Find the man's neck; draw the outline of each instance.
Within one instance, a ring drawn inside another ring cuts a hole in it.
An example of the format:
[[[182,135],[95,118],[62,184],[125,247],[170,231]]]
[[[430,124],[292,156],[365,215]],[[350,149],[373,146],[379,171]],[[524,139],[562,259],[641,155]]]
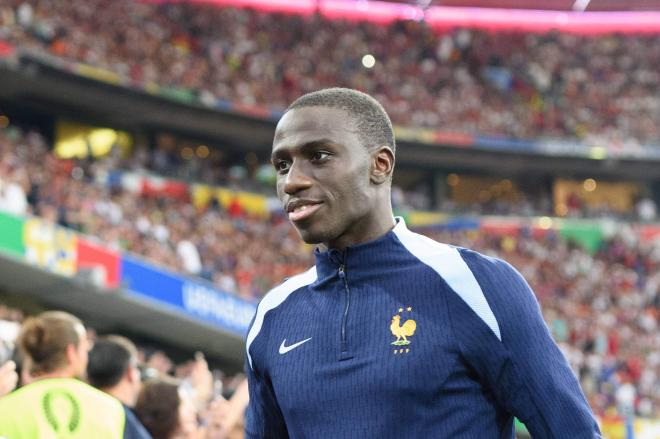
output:
[[[41,374],[32,377],[32,381],[47,379],[60,378],[75,378],[74,374],[70,370],[59,370]]]
[[[365,223],[361,226],[351,230],[350,234],[338,237],[337,239],[323,244],[327,249],[334,249],[344,251],[346,247],[372,241],[386,234],[395,227],[396,223],[390,203],[382,204],[381,208],[371,214],[369,218],[365,218]]]
[[[128,386],[124,385],[121,382],[113,387],[109,388],[102,388],[101,390],[117,399],[125,405],[131,407],[134,405],[133,393]]]

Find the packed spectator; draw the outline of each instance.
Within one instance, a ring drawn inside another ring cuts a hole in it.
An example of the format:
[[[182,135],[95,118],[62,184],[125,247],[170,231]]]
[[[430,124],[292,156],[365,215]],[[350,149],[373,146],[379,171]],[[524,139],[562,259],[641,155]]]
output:
[[[658,36],[610,36],[599,39],[561,34],[531,35],[460,30],[438,35],[419,22],[396,23],[388,27],[279,15],[195,5],[155,5],[123,0],[9,0],[0,5],[0,38],[25,49],[109,69],[138,86],[151,83],[194,90],[201,100],[212,98],[279,109],[304,92],[327,86],[342,85],[364,89],[383,102],[397,124],[516,138],[580,138],[626,144],[658,143],[660,40]],[[139,254],[159,265],[210,280],[220,288],[247,298],[258,298],[273,285],[312,264],[310,249],[302,244],[285,219],[276,216],[268,220],[232,215],[215,204],[200,210],[187,201],[144,197],[95,183],[96,174],[126,163],[109,161],[66,161],[56,159],[39,133],[0,129],[0,210],[20,215],[33,214],[95,237],[111,247]],[[465,246],[508,260],[521,271],[536,293],[550,329],[578,376],[594,410],[601,416],[632,412],[645,417],[660,417],[660,315],[660,247],[625,233],[593,255],[549,232],[546,236],[506,236],[477,232],[443,233],[424,231],[439,241]],[[209,381],[202,358],[177,367],[162,351],[141,350],[139,356],[143,370],[175,375],[192,386],[196,374]],[[186,400],[168,382],[157,381],[143,391],[143,401],[168,392],[178,413]],[[132,162],[157,172],[180,171],[179,161],[169,164],[146,153],[143,161]],[[0,320],[22,322],[22,312],[0,305]],[[376,57],[376,67],[366,70],[360,59],[369,52]],[[172,429],[195,429],[182,418]],[[217,181],[231,182],[230,171]],[[162,416],[153,410],[144,416]]]
[[[660,413],[660,339],[657,335],[660,304],[660,244],[642,240],[631,231],[625,229],[594,255],[549,231],[543,238],[524,232],[517,236],[478,232],[442,233],[423,231],[438,240],[475,249],[508,260],[521,271],[536,292],[548,324],[581,381],[597,414],[605,415],[614,407],[620,414],[632,409],[639,415],[657,417]],[[23,172],[30,177],[24,186],[27,209],[23,212],[40,216],[99,238],[107,245],[141,254],[156,263],[185,273],[190,254],[176,252],[182,242],[188,242],[199,257],[201,269],[197,274],[213,280],[219,288],[248,297],[258,297],[285,277],[303,270],[311,264],[311,249],[303,245],[285,220],[276,216],[268,221],[243,215],[234,217],[217,205],[201,210],[182,200],[145,198],[119,189],[110,190],[94,181],[93,174],[108,163],[103,161],[84,163],[58,160],[49,152],[43,137],[34,131],[24,134],[15,129],[0,131],[0,181],[14,181]],[[164,373],[175,370],[171,360],[157,351],[143,361]],[[0,306],[0,318],[21,321],[22,313]],[[192,364],[176,372],[186,377]]]
[[[23,322],[16,341],[28,379],[20,391],[10,393],[0,399],[0,436],[19,438],[53,436],[76,436],[87,437],[96,434],[102,437],[126,437],[125,431],[133,428],[137,420],[129,418],[119,401],[109,395],[98,390],[78,379],[84,377],[88,360],[88,337],[82,322],[72,315],[61,311],[48,311],[34,317],[30,317]],[[69,422],[62,422],[62,414],[69,414]]]
[[[345,86],[364,90],[382,102],[396,124],[511,138],[577,138],[624,147],[659,142],[660,101],[656,92],[660,84],[660,36],[616,35],[595,38],[556,33],[543,34],[491,33],[465,29],[439,34],[421,22],[398,22],[388,26],[327,20],[317,16],[306,17],[258,13],[250,10],[181,3],[158,5],[127,0],[8,0],[0,8],[0,38],[20,48],[106,69],[123,77],[127,83],[142,87],[149,83],[192,90],[203,103],[220,99],[242,104],[263,106],[280,110],[303,93],[329,86]],[[367,53],[375,56],[374,68],[363,67],[362,59]]]
[[[17,129],[0,130],[0,181],[10,184],[19,181],[24,183],[19,189],[20,209],[5,209],[16,214],[33,214],[83,233],[99,238],[111,248],[137,253],[160,265],[185,273],[202,276],[226,291],[237,293],[247,298],[258,297],[271,286],[292,275],[311,262],[309,253],[283,217],[275,216],[268,222],[244,215],[235,216],[213,204],[202,210],[196,209],[190,201],[173,199],[140,197],[127,191],[93,183],[95,174],[106,167],[109,163],[65,160],[58,160],[49,149],[44,138],[35,131],[23,134]]]
[[[0,340],[17,346],[13,356],[21,367],[20,387],[31,389],[30,384],[51,377],[59,379],[76,378],[87,382],[120,401],[126,414],[126,423],[115,426],[129,430],[124,437],[140,438],[225,439],[242,437],[243,411],[247,403],[246,383],[243,374],[228,376],[218,369],[211,370],[202,353],[197,353],[194,359],[177,365],[158,347],[135,347],[129,340],[115,335],[100,337],[89,327],[85,332],[78,319],[67,313],[50,311],[14,323],[21,324],[17,339],[6,340],[0,333]],[[19,384],[15,371],[16,362],[0,358],[0,401]],[[112,407],[113,402],[81,383],[73,383],[70,379],[63,383],[71,386],[75,395],[83,398],[96,397]],[[0,430],[6,433],[20,423],[7,411],[0,414]],[[171,400],[156,399],[149,397],[155,384],[158,388],[164,382]],[[0,324],[7,317],[23,317],[23,312],[0,303],[0,307],[7,313],[0,317]],[[154,415],[163,416],[162,410],[169,403],[174,403],[175,412],[169,413],[166,419],[154,419]],[[105,419],[99,428],[112,428],[112,418],[104,412]],[[76,352],[79,357],[64,354],[69,345],[82,348]],[[143,433],[142,424],[147,426],[150,434]],[[93,347],[87,356],[87,346]],[[41,434],[47,435],[48,431],[40,430]],[[94,422],[87,417],[86,424]],[[38,437],[29,433],[27,437]],[[92,419],[97,415],[92,411]]]

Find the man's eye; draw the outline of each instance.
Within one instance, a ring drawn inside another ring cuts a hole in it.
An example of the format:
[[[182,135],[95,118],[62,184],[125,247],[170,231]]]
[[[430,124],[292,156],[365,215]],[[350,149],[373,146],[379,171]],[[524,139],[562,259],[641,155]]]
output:
[[[315,161],[321,161],[329,157],[330,155],[329,153],[322,151],[316,151],[312,156],[312,160]]]
[[[278,172],[285,172],[289,169],[290,165],[289,162],[282,160],[275,162],[275,167]]]

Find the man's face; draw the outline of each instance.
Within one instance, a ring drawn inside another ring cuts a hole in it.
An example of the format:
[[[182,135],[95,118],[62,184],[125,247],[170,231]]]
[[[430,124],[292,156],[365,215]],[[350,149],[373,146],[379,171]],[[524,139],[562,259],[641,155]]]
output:
[[[81,325],[76,323],[76,332],[78,332],[79,340],[78,346],[76,348],[76,354],[73,363],[74,371],[76,377],[83,378],[86,376],[86,372],[88,361],[88,355],[90,348],[90,343],[88,339],[86,329]]]
[[[130,406],[134,406],[137,400],[142,385],[140,371],[138,366],[139,362],[137,358],[133,357],[129,360],[129,364],[127,372],[129,374],[128,381],[131,386],[131,393],[130,395],[131,399],[128,405]]]
[[[354,125],[347,112],[341,109],[321,107],[306,107],[288,111],[277,125],[272,152],[272,162],[277,172],[277,193],[290,220],[307,243],[323,243],[331,247],[341,248],[361,241],[361,237],[368,233],[373,222],[374,206],[376,202],[375,189],[370,181],[371,155],[361,143]]]

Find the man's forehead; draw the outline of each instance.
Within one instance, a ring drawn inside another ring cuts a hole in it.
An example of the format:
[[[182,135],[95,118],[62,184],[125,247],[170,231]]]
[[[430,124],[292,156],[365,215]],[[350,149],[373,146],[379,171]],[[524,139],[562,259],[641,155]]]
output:
[[[354,124],[347,111],[339,108],[317,107],[303,107],[291,110],[286,113],[279,122],[276,129],[274,140],[274,145],[284,142],[289,143],[290,140],[297,144],[297,140],[327,139],[342,138],[348,135],[356,134]]]

